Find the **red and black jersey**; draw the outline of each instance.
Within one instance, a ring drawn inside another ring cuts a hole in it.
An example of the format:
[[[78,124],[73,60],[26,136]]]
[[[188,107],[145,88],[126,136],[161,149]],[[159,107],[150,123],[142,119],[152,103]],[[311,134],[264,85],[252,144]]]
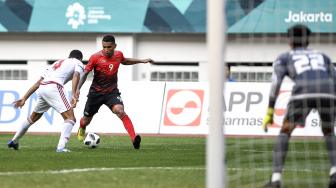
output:
[[[119,66],[122,61],[124,61],[124,57],[122,52],[118,51],[114,51],[114,55],[110,57],[105,56],[103,52],[104,51],[99,51],[91,56],[88,63],[85,68],[85,72],[90,72],[94,69],[94,77],[90,88],[89,93],[93,92],[105,94],[107,93],[111,93],[115,88],[117,88],[118,77],[117,77]]]

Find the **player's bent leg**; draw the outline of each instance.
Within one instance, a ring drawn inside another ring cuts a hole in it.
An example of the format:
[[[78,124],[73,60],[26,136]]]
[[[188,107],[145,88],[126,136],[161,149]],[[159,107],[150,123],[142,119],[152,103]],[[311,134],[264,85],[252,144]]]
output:
[[[121,120],[132,141],[134,141],[135,137],[136,137],[133,124],[131,120],[128,115],[125,114],[125,115]]]
[[[123,123],[123,124],[131,139],[134,149],[140,149],[141,137],[140,135],[136,135],[135,133],[133,124],[131,120],[128,115],[124,112],[124,108],[123,105],[119,104],[116,104],[111,108],[113,113],[114,113],[120,118]]]
[[[64,120],[63,124],[63,128],[61,132],[60,138],[58,143],[56,151],[59,152],[68,152],[66,146],[70,138],[72,129],[76,121],[74,114],[72,109],[69,110],[61,113],[61,114]]]
[[[329,175],[330,175],[329,188],[333,187],[336,188],[336,138],[334,132],[334,128],[333,123],[326,122],[322,122],[322,131],[324,135],[326,146],[329,157],[330,163],[331,163],[331,167]]]
[[[336,168],[336,138],[334,133],[332,133],[324,135],[326,146],[328,152],[329,158],[331,165],[331,166],[335,166]]]
[[[124,108],[122,104],[116,104],[111,108],[113,113],[117,115],[121,120],[126,130],[127,131],[135,149],[139,149],[140,147],[141,138],[140,136],[135,134],[134,127],[132,122],[128,115],[125,113]]]
[[[75,122],[75,121],[68,119],[63,122],[63,128],[61,132],[60,138],[57,147],[57,152],[68,152],[64,150],[69,150],[66,147],[66,145],[69,141],[71,135],[71,131]]]
[[[38,113],[34,112],[23,122],[22,123],[18,130],[10,141],[8,141],[7,146],[8,144],[8,148],[13,148],[14,150],[18,150],[19,148],[19,139],[24,136],[24,135],[32,124],[33,124],[38,120],[40,119],[43,114],[44,113]]]
[[[273,157],[273,172],[270,180],[266,185],[265,183],[264,187],[281,187],[281,179],[282,171],[284,166],[286,155],[288,151],[289,141],[291,134],[294,129],[293,125],[287,121],[285,121],[277,138],[277,140],[274,146]]]

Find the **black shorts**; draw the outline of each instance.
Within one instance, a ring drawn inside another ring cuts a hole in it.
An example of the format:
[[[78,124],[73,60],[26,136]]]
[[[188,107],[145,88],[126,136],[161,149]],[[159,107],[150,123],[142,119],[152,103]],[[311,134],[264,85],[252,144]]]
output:
[[[322,123],[333,124],[335,120],[336,99],[326,98],[309,98],[311,99],[307,99],[293,100],[288,103],[287,110],[284,120],[285,121],[287,120],[295,125],[300,125],[304,126],[306,118],[311,111],[313,109],[318,111],[319,116]]]
[[[117,104],[119,104],[123,105],[123,102],[120,95],[122,95],[116,87],[111,93],[105,94],[89,92],[85,106],[84,112],[84,116],[89,117],[91,117],[95,115],[98,111],[100,107],[104,104],[110,109],[112,110],[112,107]]]

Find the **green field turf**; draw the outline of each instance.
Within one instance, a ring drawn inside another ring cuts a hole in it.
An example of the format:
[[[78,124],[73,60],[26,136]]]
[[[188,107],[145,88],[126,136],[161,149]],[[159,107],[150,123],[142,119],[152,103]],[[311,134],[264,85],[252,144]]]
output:
[[[58,135],[27,135],[21,140],[20,150],[16,151],[8,149],[6,143],[11,136],[2,134],[0,138],[0,188],[13,188],[22,187],[26,188],[67,187],[90,188],[94,187],[105,188],[172,188],[205,188],[205,147],[206,139],[201,137],[157,137],[143,136],[141,150],[134,150],[127,136],[121,136],[101,135],[102,141],[98,149],[89,149],[79,143],[73,134],[69,145],[72,153],[55,153],[55,147],[58,141]],[[269,138],[258,139],[244,138],[226,138],[227,148],[226,163],[229,183],[227,187],[241,188],[248,187],[260,187],[269,179],[271,172],[271,166],[273,139]],[[327,187],[328,179],[329,164],[323,141],[319,139],[311,139],[307,140],[292,140],[284,173],[284,187]]]

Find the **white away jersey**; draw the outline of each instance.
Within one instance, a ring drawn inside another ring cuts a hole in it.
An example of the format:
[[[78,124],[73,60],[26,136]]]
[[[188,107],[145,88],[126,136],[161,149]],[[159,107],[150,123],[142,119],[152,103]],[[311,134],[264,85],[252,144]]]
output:
[[[82,75],[84,68],[84,66],[82,62],[75,58],[67,58],[69,59],[59,60],[50,65],[42,75],[43,76],[40,76],[44,78],[43,82],[47,83],[48,82],[55,82],[61,85],[62,85],[66,84],[69,80],[73,80],[72,79],[74,72],[78,72]]]

